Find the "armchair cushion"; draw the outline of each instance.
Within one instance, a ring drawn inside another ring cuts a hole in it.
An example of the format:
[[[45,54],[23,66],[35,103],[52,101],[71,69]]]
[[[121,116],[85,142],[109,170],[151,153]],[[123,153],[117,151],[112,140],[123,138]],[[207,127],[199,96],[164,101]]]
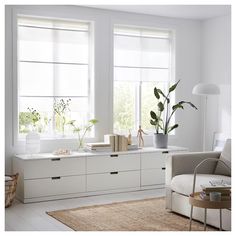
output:
[[[220,156],[220,160],[224,161],[231,169],[231,139],[228,139],[225,144],[224,148]],[[218,162],[216,166],[215,172],[214,173],[218,175],[222,175],[231,176],[231,171],[226,168],[221,162]]]
[[[171,182],[171,190],[180,194],[188,196],[192,193],[193,183],[193,174],[181,174],[183,175],[178,175],[173,178]],[[223,180],[228,183],[231,184],[231,177],[223,175],[202,174],[197,174],[196,180],[195,191],[196,192],[202,191],[201,185],[205,185],[210,183],[208,182],[211,180]]]

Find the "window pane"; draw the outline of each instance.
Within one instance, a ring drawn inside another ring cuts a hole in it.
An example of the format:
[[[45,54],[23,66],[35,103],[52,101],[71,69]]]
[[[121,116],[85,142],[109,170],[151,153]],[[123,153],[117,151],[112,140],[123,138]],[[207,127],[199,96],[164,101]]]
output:
[[[54,72],[52,64],[34,63],[28,63],[20,62],[22,63],[18,63],[18,72],[19,80],[18,78],[19,88],[19,95],[22,96],[52,96],[53,94],[53,76]]]
[[[137,68],[114,68],[114,80],[117,81],[128,81],[133,82],[140,81],[141,79],[141,73],[139,68],[135,69]]]
[[[27,133],[32,127],[29,119],[27,119],[27,115],[29,114],[28,107],[31,108],[35,109],[36,111],[40,113],[41,119],[37,124],[38,130],[41,133],[51,133],[52,131],[52,127],[53,107],[53,98],[34,98],[30,97],[24,98],[20,97],[22,98],[19,98],[19,132],[22,133]]]
[[[147,67],[151,67],[168,68],[169,64],[169,59],[170,61],[169,54],[169,40],[160,39],[154,38],[142,38],[141,44],[142,46],[142,63],[141,61],[142,66]]]
[[[150,114],[151,109],[152,111],[157,112],[157,105],[158,101],[155,96],[154,93],[154,88],[157,87],[161,89],[165,94],[166,92],[167,83],[147,82],[143,82],[142,85],[141,107],[141,118],[142,128],[146,130],[152,131],[154,134],[155,129],[153,128],[155,127],[150,124],[150,118],[151,120]]]
[[[42,28],[18,27],[19,53],[19,60],[33,61],[56,62],[79,63],[88,63],[88,33],[86,32],[69,31],[59,30],[55,30]]]
[[[124,133],[128,133],[128,129],[134,130],[135,128],[135,85],[134,83],[124,82],[114,82],[114,108],[113,112],[114,128],[115,132]]]
[[[115,54],[114,55],[114,65],[117,66],[135,66],[139,67],[140,65],[141,59],[140,42],[140,38],[133,37],[119,36],[115,36],[114,39]]]
[[[88,66],[72,65],[54,65],[55,79],[55,95],[60,96],[88,96]]]

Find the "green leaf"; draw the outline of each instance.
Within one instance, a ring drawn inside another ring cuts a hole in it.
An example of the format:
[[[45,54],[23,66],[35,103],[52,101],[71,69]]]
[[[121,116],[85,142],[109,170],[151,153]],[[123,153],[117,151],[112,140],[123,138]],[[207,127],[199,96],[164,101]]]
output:
[[[157,88],[155,86],[154,90],[154,94],[157,99],[160,99],[160,96]]]
[[[183,105],[182,105],[178,103],[176,104],[173,106],[172,105],[172,110],[175,110],[179,108],[184,109]]]
[[[167,98],[164,93],[163,93],[161,89],[157,89],[157,92],[163,96],[163,97],[167,99]]]
[[[180,125],[176,124],[168,128],[168,133],[169,133],[174,129],[175,129]]]
[[[188,104],[189,105],[193,108],[197,110],[199,110],[197,108],[193,103],[185,101],[183,101],[179,102],[180,105],[184,104]]]
[[[155,112],[151,111],[150,114],[152,119],[157,120],[158,120],[158,118]]]
[[[164,106],[162,102],[159,102],[158,105],[159,110],[162,112],[164,110]]]
[[[88,121],[90,122],[89,123],[93,124],[93,125],[99,122],[98,121],[97,119],[92,119]]]
[[[156,126],[158,122],[156,121],[158,120],[150,120],[150,124],[154,126]]]
[[[177,86],[180,81],[180,79],[178,82],[173,85],[169,88],[169,93],[175,90]]]

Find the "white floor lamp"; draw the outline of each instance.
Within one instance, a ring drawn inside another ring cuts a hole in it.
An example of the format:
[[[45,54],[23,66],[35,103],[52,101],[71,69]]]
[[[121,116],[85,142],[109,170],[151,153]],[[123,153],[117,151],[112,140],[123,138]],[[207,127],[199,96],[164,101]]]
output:
[[[210,84],[200,83],[196,85],[195,85],[192,91],[193,94],[203,96],[205,98],[204,111],[203,135],[203,151],[205,151],[206,131],[206,126],[207,108],[207,100],[209,95],[216,95],[220,94],[220,90],[218,86],[214,84]]]

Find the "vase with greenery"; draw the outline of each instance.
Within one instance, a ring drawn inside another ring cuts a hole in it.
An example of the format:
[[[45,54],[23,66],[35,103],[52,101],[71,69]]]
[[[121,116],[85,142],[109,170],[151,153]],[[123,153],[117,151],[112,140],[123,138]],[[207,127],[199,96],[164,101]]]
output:
[[[177,87],[180,81],[180,79],[178,82],[173,85],[169,87],[167,94],[166,94],[159,88],[155,87],[154,90],[154,94],[157,100],[157,110],[156,112],[152,111],[150,111],[150,117],[151,115],[150,124],[155,127],[155,130],[153,142],[155,147],[158,148],[167,148],[168,144],[168,134],[179,126],[178,124],[171,125],[171,120],[176,111],[180,109],[184,109],[185,104],[197,110],[197,107],[192,103],[188,101],[182,101],[178,102],[170,107],[171,105],[171,94]]]
[[[87,132],[91,131],[91,129],[97,122],[98,124],[98,120],[96,119],[91,119],[91,121],[90,119],[86,125],[81,125],[83,126],[76,124],[76,120],[72,120],[67,123],[73,127],[73,132],[76,133],[77,133],[78,137],[78,149],[81,150],[84,148],[84,139],[87,133]]]
[[[63,137],[65,132],[66,118],[66,113],[71,110],[70,109],[69,107],[70,105],[71,99],[67,99],[65,102],[64,99],[60,99],[59,101],[54,101],[54,103],[53,108],[55,113],[55,117],[56,129],[62,132]]]
[[[28,119],[29,123],[31,126],[31,131],[37,131],[37,126],[41,119],[41,115],[40,114],[36,109],[32,108],[27,107],[29,108],[27,108],[28,111],[26,117]]]
[[[39,123],[41,119],[41,115],[40,114],[36,109],[27,107],[29,108],[27,108],[28,111],[26,116],[29,121],[29,123],[31,126],[31,130],[26,136],[26,144],[25,146],[26,152],[31,154],[40,152],[40,136],[38,132],[38,123]]]

